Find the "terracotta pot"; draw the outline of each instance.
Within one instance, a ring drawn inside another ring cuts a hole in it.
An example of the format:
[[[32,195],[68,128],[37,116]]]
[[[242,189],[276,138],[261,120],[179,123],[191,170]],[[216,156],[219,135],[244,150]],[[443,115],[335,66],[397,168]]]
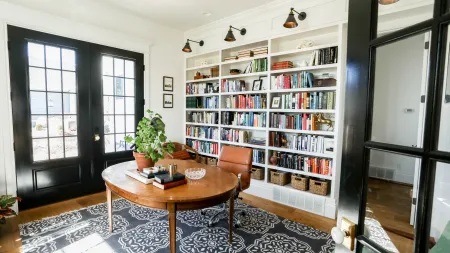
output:
[[[138,168],[139,171],[143,171],[144,167],[145,168],[153,167],[155,163],[153,161],[150,157],[150,159],[146,159],[144,153],[141,153],[133,152],[133,155],[136,161]]]
[[[276,166],[277,164],[278,158],[276,152],[273,152],[273,154],[270,158],[270,161],[273,166]]]

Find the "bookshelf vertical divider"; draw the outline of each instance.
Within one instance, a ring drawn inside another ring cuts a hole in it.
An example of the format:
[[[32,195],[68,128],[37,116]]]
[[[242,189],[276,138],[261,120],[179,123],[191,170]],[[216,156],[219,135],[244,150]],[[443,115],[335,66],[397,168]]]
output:
[[[219,145],[219,152],[223,145],[250,146],[265,151],[264,164],[254,165],[264,169],[264,180],[252,180],[250,188],[245,192],[264,198],[330,218],[336,218],[336,210],[339,193],[340,167],[342,148],[343,105],[344,101],[343,86],[345,82],[346,26],[343,22],[302,31],[298,31],[248,43],[236,44],[217,50],[195,55],[186,55],[185,64],[185,85],[192,83],[194,71],[208,70],[211,66],[219,66],[219,77],[212,79],[210,78],[203,82],[219,82],[219,91],[210,95],[218,97],[218,109],[213,111],[218,113],[218,125],[212,127],[218,128],[218,139],[213,141]],[[306,134],[317,136],[334,137],[333,155],[328,155],[281,148],[269,147],[270,131],[288,134]],[[334,126],[332,132],[308,130],[275,129],[271,128],[270,115],[275,112],[280,112],[286,115],[291,114],[305,113],[309,115],[319,112],[334,115]],[[283,94],[303,92],[311,93],[316,92],[335,92],[335,106],[333,110],[313,109],[289,109],[271,110],[271,98],[278,93]],[[270,154],[275,151],[328,159],[332,159],[332,176],[324,175],[273,166],[270,163]],[[331,74],[336,80],[336,87],[301,88],[290,91],[284,90],[272,90],[271,77],[283,74],[298,73],[302,71],[311,71],[315,75]],[[325,179],[329,182],[329,195],[323,196],[298,190],[289,185],[281,186],[270,183],[270,172],[273,169]],[[267,45],[267,71],[260,75],[254,73],[231,76],[228,71],[234,67],[240,69],[254,59],[264,58],[264,56],[227,61],[223,60],[239,51],[254,48]],[[321,65],[309,67],[305,66],[273,71],[271,67],[274,61],[296,61],[298,66],[300,61],[308,59],[313,51],[338,46],[338,59],[336,64]],[[265,113],[266,117],[265,127],[245,127],[224,125],[222,121],[222,112],[239,112],[246,113],[255,112]],[[227,96],[237,95],[258,94],[266,96],[266,108],[257,110],[253,109],[228,109],[224,106]],[[231,128],[245,130],[254,135],[262,134],[261,137],[266,139],[266,145],[261,147],[245,143],[231,142],[221,140],[222,130]],[[246,80],[258,79],[258,76],[266,76],[269,83],[263,84],[267,89],[258,91],[252,91],[252,82],[247,83],[246,91],[232,92],[223,92],[221,87],[222,81],[227,79]],[[318,43],[310,48],[296,49],[297,45],[306,38]],[[187,121],[189,108],[185,108],[184,118],[185,126],[190,125]],[[190,138],[186,132],[185,143]],[[203,94],[190,96],[208,97]],[[200,65],[204,61],[208,61],[207,65]],[[195,80],[196,84],[203,81]],[[184,95],[185,102],[188,96]],[[200,127],[202,124],[194,124]],[[201,155],[206,155],[202,151]]]

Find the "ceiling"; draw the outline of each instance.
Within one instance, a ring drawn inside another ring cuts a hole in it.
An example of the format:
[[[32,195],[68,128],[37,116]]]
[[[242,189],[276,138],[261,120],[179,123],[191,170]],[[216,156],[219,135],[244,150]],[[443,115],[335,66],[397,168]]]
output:
[[[115,6],[133,13],[134,14],[161,24],[184,31],[208,23],[218,20],[249,9],[274,1],[275,0],[99,0]],[[204,13],[210,13],[210,16],[205,16]]]

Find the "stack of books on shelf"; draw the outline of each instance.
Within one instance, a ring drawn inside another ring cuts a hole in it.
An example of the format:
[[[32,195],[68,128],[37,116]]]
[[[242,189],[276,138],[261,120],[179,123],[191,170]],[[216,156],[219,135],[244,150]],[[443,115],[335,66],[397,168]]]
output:
[[[208,127],[202,127],[190,126],[186,126],[186,135],[190,137],[202,138],[216,140],[218,139],[219,133],[218,128]]]
[[[276,152],[277,160],[277,166],[283,168],[291,169],[324,175],[330,176],[332,175],[333,161],[329,159],[301,156],[303,155],[291,154],[283,152]]]
[[[334,148],[334,139],[321,136],[299,134],[301,135],[293,134],[287,134],[280,132],[269,132],[269,146],[276,147],[286,148],[290,149],[324,154],[333,154]]]
[[[248,143],[248,144],[257,145],[264,146],[266,143],[265,139],[257,138],[253,138],[249,140]]]
[[[249,49],[245,49],[247,50],[242,50],[238,52],[238,59],[241,59],[253,57],[253,54],[251,50]]]
[[[238,58],[238,56],[228,56],[230,57],[226,57],[224,58],[224,62],[228,61],[237,60]]]
[[[317,119],[316,114],[300,113],[292,115],[287,115],[283,113],[271,113],[270,118],[270,127],[273,128],[285,129],[306,130],[310,130],[312,131],[321,130],[320,125],[316,123]],[[330,116],[327,116],[327,118],[335,119]]]
[[[218,121],[219,117],[218,112],[188,112],[187,114],[186,121],[189,123],[195,123],[214,124],[218,124]]]
[[[186,100],[186,108],[194,108],[213,109],[218,109],[219,99],[219,97],[218,96],[215,96],[211,97],[187,97]]]
[[[254,73],[258,72],[262,72],[267,71],[267,58],[261,58],[263,59],[258,59],[252,60],[249,64],[245,69],[243,73],[244,74]]]
[[[334,109],[335,105],[335,100],[336,94],[333,90],[329,92],[309,92],[291,93],[285,94],[278,96],[273,96],[272,99],[277,97],[281,97],[281,109],[317,109],[330,110]]]
[[[309,72],[303,71],[305,72],[301,72],[292,74],[284,74],[276,76],[271,76],[271,90],[285,89],[308,88],[316,87],[322,84],[327,83],[327,84],[331,83],[330,81],[324,82],[318,82],[324,79],[319,79],[315,80],[315,78],[313,74]],[[336,80],[334,78],[334,85],[336,84]],[[326,85],[322,85],[322,87],[324,86]]]
[[[282,61],[280,62],[276,62],[272,64],[272,70],[276,70],[292,68],[294,67],[294,64],[290,61]]]
[[[336,46],[337,47],[333,47],[316,50],[315,51],[311,53],[310,62],[310,66],[324,65],[327,64],[333,64],[338,62],[338,47]]]
[[[186,145],[193,148],[199,152],[205,153],[208,154],[212,154],[217,155],[219,151],[219,147],[217,143],[213,143],[205,141],[201,141],[189,139],[186,140]]]
[[[221,140],[233,142],[242,143],[248,143],[249,137],[249,133],[248,131],[232,129],[221,129]]]
[[[154,186],[160,189],[165,190],[182,185],[186,184],[187,182],[185,175],[178,172],[170,176],[168,173],[154,176],[153,185]]]
[[[186,93],[187,95],[200,94],[207,94],[218,93],[218,88],[219,84],[217,83],[190,83],[186,85]]]
[[[265,151],[263,150],[253,149],[252,154],[252,162],[255,163],[265,164]]]
[[[221,91],[224,92],[235,92],[244,91],[246,90],[245,85],[245,81],[243,80],[227,80],[223,79],[221,82]]]
[[[238,126],[255,127],[265,127],[266,125],[266,113],[255,113],[251,112],[247,113],[235,112],[223,112],[222,114],[221,123],[224,125]]]
[[[252,52],[254,57],[262,55],[267,55],[268,53],[268,46],[262,46],[260,47],[259,47],[251,49]]]
[[[248,95],[227,96],[225,100],[225,108],[228,109],[265,109],[266,107],[266,95],[252,95],[246,94]]]

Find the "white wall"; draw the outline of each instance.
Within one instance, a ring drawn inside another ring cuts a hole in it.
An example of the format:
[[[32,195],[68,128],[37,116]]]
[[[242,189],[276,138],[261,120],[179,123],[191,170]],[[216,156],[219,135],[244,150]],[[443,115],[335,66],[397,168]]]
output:
[[[144,79],[146,107],[159,112],[166,120],[168,138],[175,141],[183,141],[183,135],[182,116],[184,103],[176,100],[183,96],[182,73],[182,64],[183,60],[181,50],[183,42],[183,32],[162,26],[134,16],[128,15],[122,10],[112,8],[95,1],[83,0],[73,1],[47,2],[39,1],[24,1],[32,6],[26,7],[0,1],[0,113],[2,120],[0,127],[0,184],[0,194],[16,194],[16,182],[12,141],[12,125],[11,106],[9,96],[9,86],[6,25],[9,24],[58,35],[133,51],[143,53],[146,70]],[[174,76],[174,109],[162,109],[162,76]]]

